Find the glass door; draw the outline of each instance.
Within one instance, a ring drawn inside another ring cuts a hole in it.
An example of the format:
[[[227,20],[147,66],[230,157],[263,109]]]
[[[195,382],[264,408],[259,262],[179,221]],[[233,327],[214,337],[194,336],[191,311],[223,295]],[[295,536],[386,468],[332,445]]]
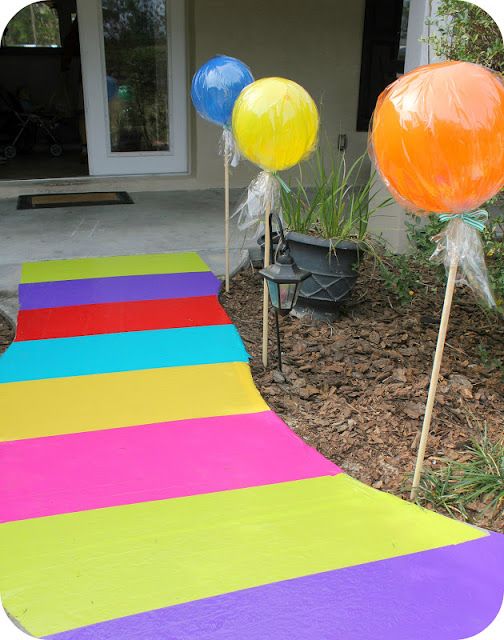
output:
[[[91,175],[115,175],[184,173],[188,171],[187,134],[187,98],[185,42],[185,11],[184,0],[78,0],[78,14],[82,59],[88,152]]]

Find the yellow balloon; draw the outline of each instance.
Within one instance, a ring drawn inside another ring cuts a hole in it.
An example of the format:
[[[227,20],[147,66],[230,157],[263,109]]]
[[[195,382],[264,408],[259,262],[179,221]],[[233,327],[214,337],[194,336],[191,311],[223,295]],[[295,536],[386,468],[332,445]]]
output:
[[[272,172],[288,169],[307,157],[314,149],[317,143],[319,127],[319,114],[314,101],[305,89],[295,82],[281,78],[264,78],[253,83],[244,89],[235,103],[232,123],[234,136],[242,155],[265,170]]]

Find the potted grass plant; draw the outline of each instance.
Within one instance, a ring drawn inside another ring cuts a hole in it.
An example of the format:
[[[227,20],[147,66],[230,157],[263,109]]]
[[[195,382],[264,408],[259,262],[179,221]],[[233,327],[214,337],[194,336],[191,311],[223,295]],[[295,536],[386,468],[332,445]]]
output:
[[[361,254],[371,248],[367,226],[372,215],[393,203],[391,198],[384,199],[376,188],[377,175],[366,163],[367,153],[361,156],[349,167],[344,153],[338,153],[332,157],[330,163],[326,163],[320,150],[309,165],[313,187],[307,189],[304,185],[302,169],[291,190],[282,192],[283,219],[288,230],[287,239],[293,258],[299,267],[310,272],[311,276],[303,282],[295,311],[299,315],[311,314],[324,315],[336,313],[340,303],[347,299],[356,283]]]

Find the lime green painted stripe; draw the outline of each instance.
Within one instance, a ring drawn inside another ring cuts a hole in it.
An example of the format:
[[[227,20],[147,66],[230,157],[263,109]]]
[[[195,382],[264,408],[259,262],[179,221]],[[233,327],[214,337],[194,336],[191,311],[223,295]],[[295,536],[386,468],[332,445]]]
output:
[[[337,476],[119,507],[11,523],[0,526],[0,589],[5,607],[32,634],[42,636],[106,620],[260,585],[472,540],[487,535],[478,530],[435,514],[363,485],[341,473]]]
[[[30,263],[25,263],[22,268],[21,283],[32,283],[123,276],[165,274],[191,272],[205,272],[210,270],[197,253],[173,253],[171,254],[159,254],[124,256],[100,258],[86,258],[66,260],[59,260]]]

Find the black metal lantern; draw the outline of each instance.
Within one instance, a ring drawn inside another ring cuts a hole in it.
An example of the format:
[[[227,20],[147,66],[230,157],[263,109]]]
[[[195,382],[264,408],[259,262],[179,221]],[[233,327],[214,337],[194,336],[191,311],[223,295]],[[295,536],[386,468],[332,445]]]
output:
[[[279,248],[277,256],[274,263],[259,272],[265,279],[267,283],[271,302],[275,310],[281,315],[286,315],[292,310],[296,303],[299,293],[301,283],[310,276],[310,273],[299,268],[294,262],[286,245],[282,244]]]
[[[310,276],[310,272],[300,269],[295,263],[289,251],[280,219],[276,215],[280,236],[280,243],[271,265],[262,269],[260,273],[267,283],[270,300],[275,311],[278,357],[278,368],[282,371],[281,341],[279,323],[279,315],[286,316],[296,304],[302,282]],[[270,216],[269,224],[271,237],[272,217]]]

